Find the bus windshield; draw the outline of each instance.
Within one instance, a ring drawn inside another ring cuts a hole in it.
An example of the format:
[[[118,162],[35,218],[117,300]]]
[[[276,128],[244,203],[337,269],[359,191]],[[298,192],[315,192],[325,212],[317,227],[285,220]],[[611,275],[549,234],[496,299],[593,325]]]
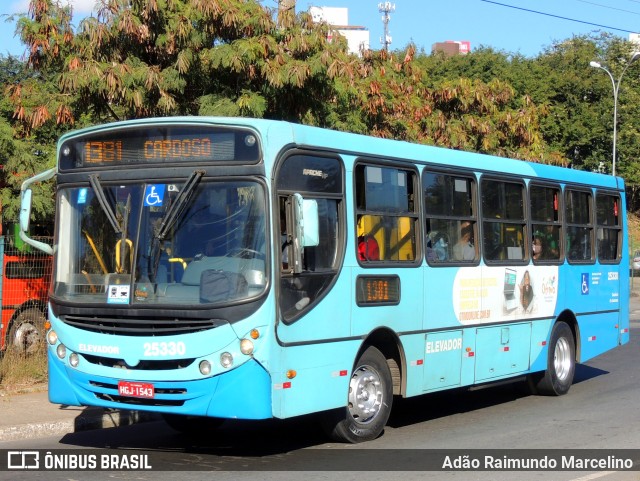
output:
[[[239,301],[260,295],[266,284],[265,260],[266,256],[265,192],[263,185],[253,181],[214,182],[203,180],[202,172],[195,172],[186,182],[117,184],[91,179],[91,186],[65,188],[60,190],[58,201],[60,217],[53,296],[63,301],[110,304],[165,305],[200,305]]]

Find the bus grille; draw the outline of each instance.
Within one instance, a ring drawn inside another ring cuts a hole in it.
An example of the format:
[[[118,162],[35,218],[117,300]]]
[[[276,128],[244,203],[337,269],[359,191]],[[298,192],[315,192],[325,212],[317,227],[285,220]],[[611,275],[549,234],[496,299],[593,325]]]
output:
[[[88,331],[106,334],[115,334],[127,336],[164,336],[193,333],[208,330],[227,323],[227,321],[220,319],[184,319],[170,318],[160,319],[156,318],[152,319],[130,318],[124,317],[110,318],[67,315],[61,317],[62,322],[74,327]]]
[[[128,366],[123,359],[118,359],[82,353],[82,355],[90,364],[115,368],[119,368],[141,370],[153,370],[151,371],[182,369],[191,365],[195,360],[195,358],[156,360],[142,360],[135,366]]]

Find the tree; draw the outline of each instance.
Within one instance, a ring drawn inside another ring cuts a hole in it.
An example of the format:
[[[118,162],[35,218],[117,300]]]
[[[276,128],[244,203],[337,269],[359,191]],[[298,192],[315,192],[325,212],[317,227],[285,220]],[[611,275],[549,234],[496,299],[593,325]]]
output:
[[[57,7],[51,0],[32,0],[29,18],[21,18],[22,37],[29,46],[29,65],[38,70],[56,71],[59,93],[49,92],[48,103],[27,104],[27,95],[16,95],[17,107],[25,123],[33,127],[52,117],[55,108],[57,122],[71,124],[87,111],[95,122],[167,115],[223,114],[281,118],[298,121],[308,117],[309,122],[322,123],[322,106],[328,104],[333,94],[329,79],[340,70],[334,67],[345,55],[341,44],[327,44],[327,25],[314,25],[306,13],[296,17],[288,29],[277,28],[272,13],[255,1],[237,0],[104,0],[98,15],[84,20],[75,34],[67,28],[71,19],[66,8]]]
[[[605,37],[605,41],[598,44],[597,56],[589,60],[596,60],[609,69],[617,84],[624,70],[624,76],[619,86],[617,116],[616,175],[623,176],[629,184],[640,184],[640,125],[637,120],[640,116],[640,86],[637,81],[640,74],[639,62],[628,64],[637,48],[632,44],[614,37]],[[589,68],[593,88],[588,100],[597,124],[599,138],[593,149],[591,165],[604,166],[605,172],[611,172],[614,112],[614,102],[613,87],[610,77],[600,69]]]
[[[542,120],[542,128],[546,141],[552,146],[563,153],[569,167],[597,170],[600,162],[606,158],[605,151],[610,152],[610,144],[606,141],[607,135],[599,116],[602,108],[594,89],[595,73],[589,66],[589,62],[598,56],[598,47],[590,37],[576,37],[556,44],[549,48],[533,62],[525,66],[523,88],[530,92],[533,98],[548,105],[549,115]]]
[[[31,0],[28,14],[18,18],[18,31],[27,48],[26,74],[7,83],[2,102],[11,102],[11,113],[5,117],[14,130],[0,126],[0,133],[7,142],[5,153],[5,172],[12,172],[4,190],[5,212],[14,213],[17,208],[17,189],[22,179],[53,164],[57,137],[70,128],[116,120],[165,115],[218,115],[268,117],[324,125],[334,93],[331,78],[343,71],[339,66],[347,57],[344,42],[327,43],[327,25],[313,25],[308,14],[296,16],[288,29],[276,27],[272,13],[253,0],[103,0],[98,15],[84,20],[76,33],[71,27],[72,15],[71,9],[54,0]],[[34,216],[51,213],[53,196],[50,190],[34,201]]]
[[[218,115],[274,118],[405,140],[538,161],[559,162],[562,157],[547,146],[540,131],[548,108],[509,83],[519,78],[514,72],[514,60],[488,48],[467,56],[448,59],[416,53],[413,45],[395,53],[367,51],[360,57],[348,54],[345,41],[334,35],[334,41],[327,42],[328,25],[313,23],[308,13],[293,14],[292,0],[282,0],[276,22],[274,12],[251,0],[103,0],[97,16],[85,19],[76,33],[71,28],[71,11],[52,0],[32,0],[28,16],[20,18],[19,29],[28,49],[28,64],[34,76],[10,88],[19,137],[45,137],[68,128],[113,120],[170,115]]]
[[[338,79],[341,107],[334,113],[337,117],[341,113],[346,117],[335,120],[335,125],[378,136],[537,161],[541,160],[554,161],[555,157],[544,155],[547,150],[539,130],[539,117],[545,113],[527,97],[515,98],[515,91],[508,83],[497,79],[486,81],[456,76],[453,80],[449,76],[433,78],[430,61],[417,54],[413,45],[405,50],[389,54],[385,51],[366,53],[355,80]]]
[[[20,207],[20,198],[19,194],[21,185],[24,180],[46,168],[54,165],[53,147],[55,144],[43,130],[41,136],[28,140],[17,136],[13,124],[13,105],[3,88],[0,92],[0,164],[2,168],[0,176],[0,202],[3,222],[17,220]],[[12,86],[29,80],[30,74],[23,63],[14,57],[5,58],[0,56],[0,80],[3,86]],[[42,184],[35,187],[33,199],[33,217],[41,219],[51,217],[54,209],[52,192],[50,184]]]

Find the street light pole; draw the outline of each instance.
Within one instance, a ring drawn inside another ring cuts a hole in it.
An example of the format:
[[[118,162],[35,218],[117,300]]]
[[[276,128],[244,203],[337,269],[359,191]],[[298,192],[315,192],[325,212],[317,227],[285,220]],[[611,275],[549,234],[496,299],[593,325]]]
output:
[[[635,52],[630,60],[624,68],[616,82],[612,73],[605,67],[596,61],[591,61],[589,65],[594,68],[600,69],[606,72],[610,78],[612,83],[614,98],[613,130],[613,141],[612,174],[614,177],[616,174],[616,153],[617,131],[617,111],[618,97],[620,85],[623,75],[631,64],[640,57],[640,52]]]

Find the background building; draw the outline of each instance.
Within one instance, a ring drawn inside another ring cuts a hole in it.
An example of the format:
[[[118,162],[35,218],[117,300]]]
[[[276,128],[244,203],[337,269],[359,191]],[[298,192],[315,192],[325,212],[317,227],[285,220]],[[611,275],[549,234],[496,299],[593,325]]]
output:
[[[635,45],[635,50],[636,52],[640,51],[640,33],[633,33],[629,34],[629,41]]]
[[[362,49],[368,50],[370,47],[370,40],[369,31],[366,27],[349,25],[348,18],[348,8],[336,7],[310,7],[309,11],[314,22],[325,22],[331,26],[341,35],[347,39],[349,52],[355,54],[359,55]],[[332,38],[331,32],[328,40]]]
[[[441,52],[447,56],[460,55],[465,55],[471,52],[471,47],[469,41],[456,41],[448,40],[444,42],[438,42],[432,45],[432,53]]]

